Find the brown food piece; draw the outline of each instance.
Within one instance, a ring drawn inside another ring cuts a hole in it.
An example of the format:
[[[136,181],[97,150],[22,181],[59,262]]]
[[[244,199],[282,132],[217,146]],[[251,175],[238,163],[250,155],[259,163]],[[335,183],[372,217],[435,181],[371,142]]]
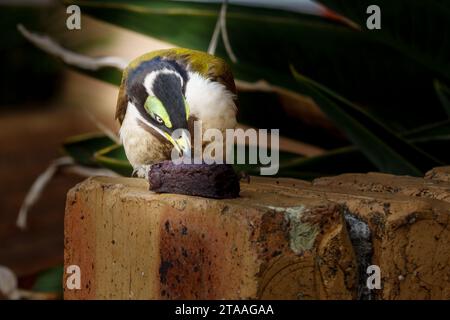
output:
[[[175,164],[171,161],[163,161],[163,162],[153,165],[149,173],[150,190],[159,193],[171,193],[197,196],[220,199],[231,198],[235,198],[239,196],[240,189],[239,178],[231,165],[223,164]]]

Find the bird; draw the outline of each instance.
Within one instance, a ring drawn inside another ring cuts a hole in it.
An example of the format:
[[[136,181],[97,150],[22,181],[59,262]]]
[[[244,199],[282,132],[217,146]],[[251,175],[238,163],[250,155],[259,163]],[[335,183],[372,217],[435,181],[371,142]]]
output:
[[[119,137],[125,151],[126,156],[133,168],[133,175],[142,178],[147,178],[153,164],[170,159],[173,147],[185,157],[190,157],[192,153],[193,127],[194,122],[200,120],[202,125],[202,132],[214,128],[223,132],[227,129],[234,129],[237,123],[236,117],[238,108],[236,88],[233,75],[230,67],[223,59],[201,51],[182,48],[173,48],[149,52],[133,60],[124,70],[118,96],[115,117],[120,122]],[[177,128],[181,134],[174,138],[172,135]],[[212,141],[203,141],[203,147]]]

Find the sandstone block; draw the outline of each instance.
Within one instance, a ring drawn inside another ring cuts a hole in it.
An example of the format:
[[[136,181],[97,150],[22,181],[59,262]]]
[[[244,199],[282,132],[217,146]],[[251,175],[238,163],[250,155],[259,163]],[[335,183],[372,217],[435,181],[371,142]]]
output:
[[[219,200],[172,194],[156,194],[148,190],[148,183],[140,178],[90,178],[74,188],[68,193],[65,220],[65,265],[80,265],[82,286],[80,290],[65,289],[65,299],[317,299],[356,299],[357,289],[357,264],[352,245],[347,232],[341,205],[321,197],[304,196],[300,191],[284,194],[267,191],[274,188],[268,181],[241,183],[241,196],[236,199]],[[293,189],[288,186],[296,181],[284,181],[279,188]],[[299,182],[304,188],[310,184]]]
[[[450,206],[448,202],[450,198],[449,185],[443,182],[425,180],[420,178],[404,177],[372,173],[370,174],[346,174],[335,177],[316,179],[311,187],[305,187],[300,191],[303,196],[318,196],[343,205],[347,208],[346,219],[358,258],[361,271],[366,265],[373,264],[380,266],[382,277],[382,290],[364,291],[364,280],[368,274],[360,274],[360,293],[367,298],[386,299],[450,299]],[[359,230],[366,228],[370,233],[362,243],[363,247],[361,251],[361,235],[352,230],[352,224],[363,222]],[[372,252],[364,252],[364,247],[369,244]],[[280,192],[286,193],[291,191],[284,189]]]
[[[314,186],[332,187],[365,192],[377,192],[389,194],[396,194],[442,200],[450,203],[450,183],[408,176],[398,176],[380,173],[369,173],[367,174],[344,174],[337,176],[320,178],[313,181]]]
[[[438,180],[436,181],[450,182],[450,166],[441,166],[443,167],[438,167],[434,168],[426,173],[425,175],[425,179]]]

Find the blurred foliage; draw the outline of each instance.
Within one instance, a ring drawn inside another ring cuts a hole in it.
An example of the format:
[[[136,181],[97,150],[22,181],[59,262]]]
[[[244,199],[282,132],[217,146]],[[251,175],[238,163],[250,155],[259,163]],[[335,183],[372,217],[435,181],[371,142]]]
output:
[[[106,168],[125,176],[131,176],[133,169],[128,161],[126,156],[125,151],[122,145],[113,144],[108,147],[103,149],[99,149],[94,155],[96,162]]]
[[[298,87],[289,70],[290,63],[303,74],[331,88],[351,100],[371,109],[374,114],[399,130],[416,127],[426,121],[437,121],[442,115],[442,110],[436,107],[437,100],[432,83],[434,73],[414,60],[409,55],[405,56],[395,48],[368,35],[379,31],[363,32],[314,16],[279,10],[233,5],[229,5],[227,13],[227,28],[231,44],[239,62],[232,65],[236,78],[249,81],[265,79],[274,84],[296,91]],[[105,1],[93,0],[88,2],[84,1],[66,1],[81,5],[82,12],[123,27],[184,47],[202,50],[207,50],[221,4],[166,1]],[[427,41],[442,42],[440,35],[443,29],[439,29],[432,19],[427,19],[425,28],[421,20],[415,20],[414,30],[422,28],[431,30]],[[406,120],[403,113],[410,110],[410,106],[422,102],[431,102],[433,106],[426,115],[410,115]],[[220,42],[216,53],[223,58],[229,59],[223,46]],[[410,2],[428,2],[424,0],[417,0],[406,3],[397,13],[400,18],[402,10],[407,12]],[[399,7],[387,1],[383,5],[383,12],[388,11],[388,7]],[[383,14],[383,29],[388,27]],[[361,14],[367,17],[365,7]]]
[[[226,59],[231,65],[236,78],[248,81],[264,79],[274,85],[312,97],[323,112],[346,136],[351,145],[337,135],[331,133],[307,134],[299,121],[283,111],[275,95],[267,93],[241,93],[239,122],[255,127],[280,128],[281,135],[315,144],[330,149],[325,154],[310,158],[288,156],[281,166],[280,176],[311,177],[347,172],[362,172],[372,170],[401,174],[420,175],[433,166],[449,163],[449,157],[444,150],[448,150],[450,134],[449,124],[445,120],[449,118],[450,44],[450,27],[448,18],[450,3],[437,0],[401,0],[397,1],[379,0],[321,0],[320,2],[357,24],[358,28],[319,17],[281,10],[233,5],[228,6],[226,22],[231,45],[238,59],[238,63],[231,63],[220,41],[216,54]],[[201,2],[93,0],[64,2],[81,5],[82,12],[102,20],[184,47],[206,51],[218,16],[221,4]],[[105,151],[102,145],[97,151],[89,149],[95,162],[121,173],[128,173],[124,152],[120,146],[110,145]],[[381,6],[382,30],[366,30],[367,7],[374,4]],[[118,70],[105,69],[90,74],[117,85],[120,77]],[[303,107],[299,104],[291,104],[292,111]]]
[[[418,63],[440,78],[450,80],[450,61],[449,57],[450,47],[450,38],[442,35],[448,34],[449,28],[450,2],[439,0],[343,0],[319,0],[324,4],[338,13],[354,21],[363,27],[362,30],[366,37],[385,44],[401,53],[403,57],[408,58]],[[368,15],[365,10],[371,5],[377,5],[381,8],[382,20],[382,28],[374,32],[364,28]]]
[[[46,292],[59,294],[61,297],[63,293],[63,275],[64,269],[62,265],[60,266],[54,267],[44,271],[39,274],[38,275],[32,289],[37,292]]]
[[[317,83],[299,74],[293,69],[294,76],[303,87],[307,94],[312,97],[320,105],[322,110],[332,119],[337,126],[341,128],[354,143],[367,157],[374,165],[382,171],[399,174],[419,175],[428,169],[441,164],[438,160],[434,159],[420,149],[407,142],[380,122],[373,118],[371,115],[349,101]]]
[[[60,87],[62,74],[62,64],[56,61],[44,53],[34,49],[32,44],[22,37],[17,30],[17,23],[26,23],[30,28],[39,29],[48,22],[45,18],[47,15],[47,8],[35,7],[14,7],[2,6],[0,12],[0,36],[1,40],[0,51],[0,58],[2,69],[2,73],[0,89],[0,106],[9,106],[11,107],[20,103],[26,103],[33,102],[33,106],[38,102],[47,100],[53,96],[57,92]]]
[[[63,151],[74,159],[76,159],[76,162],[82,165],[89,166],[96,166],[97,164],[96,159],[94,155],[99,150],[110,146],[115,143],[112,139],[100,133],[95,133],[93,134],[85,134],[77,136],[72,137],[66,140],[63,145]]]

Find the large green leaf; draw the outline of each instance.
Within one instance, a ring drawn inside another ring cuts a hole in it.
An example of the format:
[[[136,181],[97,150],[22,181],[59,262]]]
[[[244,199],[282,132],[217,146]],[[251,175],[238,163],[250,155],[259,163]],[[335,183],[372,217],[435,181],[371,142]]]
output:
[[[96,152],[115,143],[112,139],[101,133],[89,133],[71,137],[65,140],[63,144],[63,151],[75,160],[79,164],[89,166],[93,166],[97,164],[94,155]]]
[[[26,108],[39,109],[44,102],[46,102],[61,90],[63,83],[62,78],[63,70],[62,66],[49,56],[41,51],[35,50],[31,44],[17,32],[17,23],[26,23],[31,29],[48,30],[50,26],[47,22],[52,15],[52,10],[48,8],[50,6],[36,6],[14,5],[13,1],[6,2],[1,2],[0,17],[0,36],[1,40],[0,53],[2,80],[0,88],[0,108],[11,108],[15,111]],[[27,82],[34,85],[28,85],[24,93],[24,77],[25,73]]]
[[[115,144],[96,152],[95,157],[96,162],[102,166],[111,170],[121,175],[128,177],[132,175],[133,169],[126,156],[125,151],[122,145]]]
[[[44,292],[48,292],[57,293],[62,295],[63,291],[63,274],[64,270],[63,266],[57,266],[44,271],[39,274],[33,286],[33,291]]]
[[[450,37],[446,36],[450,33],[449,17],[450,13],[449,1],[424,0],[318,0],[323,4],[359,24],[364,32],[369,36],[396,49],[404,55],[422,64],[435,74],[450,80]],[[379,5],[381,12],[381,30],[369,30],[366,26],[366,22],[369,15],[365,12],[370,5]]]
[[[289,67],[287,63],[287,56],[297,55],[296,51],[307,50],[307,43],[316,42],[311,35],[322,37],[329,42],[337,43],[336,38],[354,37],[343,27],[336,26],[319,18],[277,10],[270,10],[261,8],[230,5],[227,14],[227,28],[233,50],[238,58],[238,63],[232,66],[239,79],[253,81],[264,79],[276,84],[295,88],[295,84],[289,74]],[[197,3],[181,1],[97,1],[64,1],[68,3],[80,5],[83,13],[89,14],[95,17],[172,43],[179,46],[206,51],[208,47],[216,22],[220,8],[220,4],[214,3]],[[313,56],[322,52],[322,57],[329,44],[317,42],[310,47],[308,55]],[[223,57],[228,58],[222,45],[219,45],[217,54]],[[340,52],[341,57],[345,52]]]
[[[270,129],[279,128],[279,132],[280,136],[293,139],[326,149],[331,149],[347,145],[348,141],[341,135],[337,134],[337,130],[331,129],[332,123],[322,115],[316,116],[317,110],[308,110],[306,106],[303,106],[304,110],[303,113],[293,113],[290,108],[292,104],[282,103],[278,94],[270,92],[239,92],[239,110],[237,115],[237,119],[240,124],[246,125],[255,128],[266,128]]]
[[[115,85],[120,85],[120,84],[122,77],[122,70],[117,69],[112,67],[104,67],[99,69],[95,71],[87,70],[72,66],[70,66],[70,68],[75,70],[76,71],[86,74],[90,76]]]
[[[282,174],[286,172],[310,173],[311,177],[313,172],[316,177],[337,174],[346,172],[349,173],[375,171],[376,167],[354,146],[350,146],[348,147],[338,148],[317,156],[311,157],[299,157],[284,165]]]
[[[243,171],[248,174],[255,175],[260,175],[260,168],[263,166],[260,161],[259,156],[255,164],[250,164],[250,152],[251,152],[257,155],[261,153],[269,155],[270,158],[275,152],[278,153],[279,169],[277,175],[283,175],[284,167],[289,165],[294,160],[299,158],[300,155],[289,152],[281,150],[275,150],[277,149],[267,151],[267,149],[262,149],[253,145],[247,145],[244,147],[245,155],[245,164],[237,164],[237,161],[236,155],[234,161],[235,163],[233,165],[236,171]],[[235,143],[234,148],[234,155],[238,154],[237,153],[238,147]],[[270,161],[274,161],[273,156]],[[268,164],[270,165],[274,163]]]
[[[446,120],[444,121],[424,126],[407,132],[401,135],[405,138],[411,141],[423,141],[427,139],[437,139],[443,137],[450,136],[450,120]]]
[[[299,157],[283,165],[280,175],[287,176],[307,176],[315,177],[345,173],[351,173],[375,171],[378,169],[354,146],[349,146],[332,150],[321,155],[313,157]],[[447,151],[450,143],[450,135],[446,137],[440,136],[410,140],[411,143],[431,154],[445,163],[450,163],[450,155]]]
[[[290,172],[303,174],[307,173],[312,176],[321,176],[335,174],[354,172],[362,172],[375,171],[376,167],[360,152],[356,146],[346,146],[348,147],[339,148],[329,151],[321,155],[313,157],[298,157],[283,165],[283,175]],[[405,139],[410,143],[426,151],[434,157],[445,163],[450,163],[450,153],[447,152],[450,141],[450,119],[439,123],[426,126],[413,130],[401,135]]]
[[[249,81],[264,79],[275,85],[297,90],[296,84],[289,72],[289,62],[305,74],[336,90],[351,99],[371,108],[374,114],[400,130],[437,120],[440,115],[437,106],[428,104],[427,112],[420,112],[404,117],[404,113],[414,106],[420,107],[417,101],[429,101],[435,97],[428,69],[403,56],[403,54],[358,32],[317,17],[291,12],[264,8],[229,5],[227,16],[227,28],[231,45],[238,59],[238,63],[231,65],[237,78]],[[83,12],[108,22],[170,42],[175,45],[202,50],[207,49],[218,15],[220,4],[179,1],[142,1],[106,0],[79,1],[73,0],[64,2],[79,4]],[[217,54],[227,59],[223,44],[219,43]]]
[[[399,174],[420,175],[431,168],[441,163],[421,150],[404,140],[360,108],[325,87],[298,73],[293,69],[291,70],[303,90],[315,100],[327,116],[331,118],[340,129],[345,132],[348,137],[365,155],[379,170],[390,173]]]

